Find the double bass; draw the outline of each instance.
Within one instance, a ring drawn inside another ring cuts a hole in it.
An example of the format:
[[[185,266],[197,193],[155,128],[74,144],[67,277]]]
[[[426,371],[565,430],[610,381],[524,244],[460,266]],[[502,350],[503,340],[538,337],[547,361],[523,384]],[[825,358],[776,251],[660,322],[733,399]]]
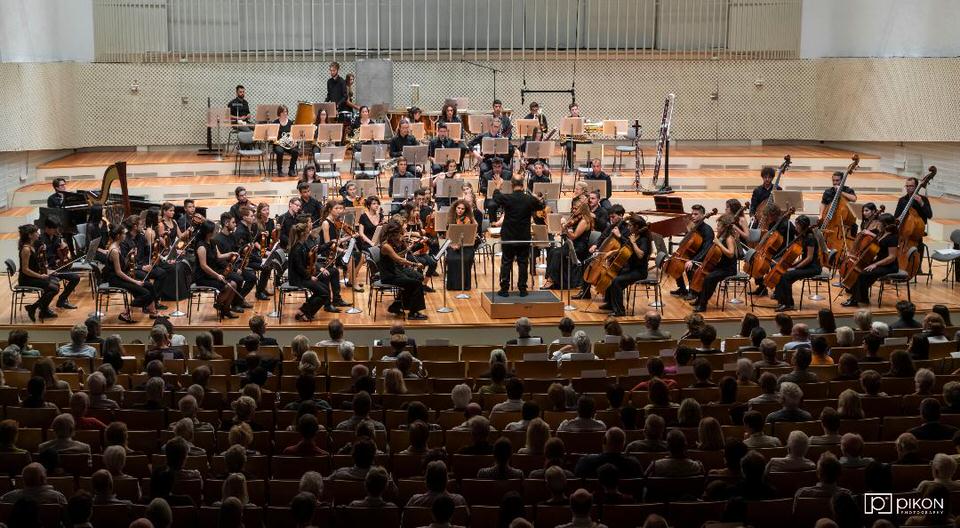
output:
[[[786,242],[779,228],[785,222],[789,222],[789,218],[794,214],[795,208],[791,207],[781,215],[777,222],[767,231],[759,242],[754,253],[748,262],[745,272],[754,279],[761,280],[770,270],[773,258],[780,250]]]
[[[716,269],[723,256],[723,251],[720,245],[714,243],[708,250],[690,282],[690,289],[697,292],[701,291],[707,275]],[[730,235],[731,231],[738,221],[749,208],[749,203],[744,203],[733,216],[729,223],[723,222],[723,216],[718,222],[715,241],[721,241]]]
[[[769,230],[771,219],[771,215],[774,211],[775,204],[772,201],[772,197],[769,197],[759,204],[756,210],[756,215],[755,219],[757,227],[762,231]],[[775,178],[772,183],[772,190],[776,190],[778,187],[783,174],[788,170],[792,162],[790,155],[785,155],[783,163],[778,168]]]
[[[878,238],[880,234],[881,225],[879,219],[880,214],[885,212],[885,205],[881,205],[874,217],[865,228],[858,233],[851,248],[843,258],[839,268],[839,275],[844,288],[852,289],[864,268],[868,266],[874,262],[879,251]]]
[[[710,212],[706,213],[701,220],[690,225],[686,234],[675,251],[664,264],[663,272],[667,275],[679,280],[685,270],[685,264],[689,261],[699,252],[704,241],[697,228],[707,219],[717,214],[718,210],[714,207]]]
[[[838,188],[829,207],[825,209],[819,219],[818,224],[828,249],[835,251],[838,256],[844,255],[851,244],[847,234],[850,226],[855,225],[856,219],[849,208],[848,201],[841,192],[848,178],[859,166],[859,155],[852,156],[852,162],[848,167],[840,181]],[[834,261],[831,266],[837,265]]]
[[[920,267],[922,254],[917,250],[926,232],[926,223],[912,206],[921,189],[925,188],[936,175],[938,169],[934,166],[929,166],[927,175],[918,183],[904,209],[897,219],[899,234],[899,245],[897,258],[899,269],[906,272],[910,278],[915,277]]]

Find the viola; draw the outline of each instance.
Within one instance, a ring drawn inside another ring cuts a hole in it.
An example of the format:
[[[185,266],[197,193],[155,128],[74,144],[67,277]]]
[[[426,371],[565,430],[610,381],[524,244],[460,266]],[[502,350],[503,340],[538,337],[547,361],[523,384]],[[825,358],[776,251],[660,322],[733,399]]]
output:
[[[760,280],[769,272],[773,258],[782,247],[785,242],[784,238],[780,231],[780,227],[785,222],[789,222],[789,218],[795,213],[795,208],[791,207],[782,215],[774,226],[768,230],[758,244],[755,251],[750,259],[747,263],[746,273],[755,279]]]
[[[717,214],[718,210],[714,207],[710,212],[706,213],[701,220],[688,227],[688,231],[679,245],[670,258],[665,261],[663,270],[665,274],[677,279],[684,273],[686,262],[691,260],[699,251],[704,241],[697,228],[707,219]]]
[[[48,265],[46,255],[46,246],[43,242],[38,240],[35,245],[34,249],[37,255],[38,268],[37,272],[41,274],[48,274]]]
[[[926,222],[912,206],[921,189],[925,188],[936,175],[938,169],[934,166],[930,166],[927,174],[918,184],[897,220],[899,236],[898,265],[901,270],[906,271],[912,279],[917,273],[921,262],[921,255],[917,248],[922,241],[926,230]]]

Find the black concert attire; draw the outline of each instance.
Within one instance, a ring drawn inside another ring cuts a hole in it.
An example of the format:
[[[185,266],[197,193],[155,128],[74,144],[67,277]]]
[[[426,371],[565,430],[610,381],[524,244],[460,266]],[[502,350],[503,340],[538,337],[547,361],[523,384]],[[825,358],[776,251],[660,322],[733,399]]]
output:
[[[326,237],[329,241],[325,242],[322,236],[312,242],[308,242],[308,245],[316,244],[320,244],[320,256],[334,254],[334,263],[326,267],[330,275],[323,280],[329,282],[328,292],[332,290],[332,296],[334,303],[344,304],[341,295],[340,272],[338,267],[342,256],[338,251],[333,251],[332,246],[338,234],[332,222],[324,221],[321,225],[321,231],[326,230]],[[327,227],[323,228],[325,223]]]
[[[569,259],[569,249],[566,243],[568,238],[566,232],[563,244],[558,247],[553,247],[548,250],[546,275],[553,284],[553,289],[566,288],[579,288],[582,280],[581,265],[574,266]],[[572,240],[577,258],[581,263],[589,256],[589,242],[591,229],[587,229],[579,236]]]
[[[236,97],[227,104],[230,111],[231,119],[232,123],[237,124],[241,119],[249,120],[250,114],[249,103],[243,98]],[[239,126],[235,128],[239,131],[250,131],[253,129],[248,126]]]
[[[895,258],[892,262],[884,266],[875,268],[873,271],[862,271],[852,289],[851,294],[852,299],[859,303],[869,303],[869,295],[871,286],[879,279],[884,276],[895,273],[899,270],[898,262]],[[882,235],[878,241],[879,247],[875,262],[878,262],[897,252],[899,244],[898,233],[894,233]]]
[[[396,311],[401,308],[410,312],[419,312],[425,309],[425,294],[422,274],[418,271],[401,265],[385,255],[381,255],[380,264],[379,262],[381,282],[396,286],[400,289],[399,299],[389,306],[389,311]]]
[[[256,276],[251,270],[238,268],[242,254],[237,256],[232,267],[233,271],[224,277],[229,281],[233,281],[236,285],[238,295],[234,299],[234,306],[242,305],[246,296],[254,287],[256,283]],[[220,231],[214,237],[212,243],[215,250],[212,254],[208,254],[208,261],[211,260],[217,264],[210,267],[221,273],[226,267],[226,262],[216,257],[231,252],[239,253],[242,248],[238,244],[234,234],[227,235]],[[223,287],[222,283],[219,288]]]
[[[612,236],[612,232],[614,228],[619,228],[621,235],[621,239],[625,244],[627,240],[626,235],[628,232],[628,226],[623,219],[617,224],[613,224],[608,222],[605,228],[601,230],[597,245],[597,251],[608,238]],[[583,298],[590,298],[591,285],[584,280],[581,285],[580,294],[579,296]],[[638,246],[640,240],[638,238]],[[649,252],[645,253],[649,256]],[[597,230],[595,225],[594,230]]]
[[[431,252],[437,248],[432,247],[436,245],[434,241],[426,237],[412,249],[422,249],[424,243],[427,244],[427,252],[422,254],[417,254],[411,253],[407,255],[407,259],[424,265],[426,268],[426,273],[431,276],[435,274],[438,263]],[[409,232],[422,231],[422,220],[420,224],[406,223],[406,230]]]
[[[831,187],[823,191],[821,200],[821,204],[829,206],[832,202],[835,196],[837,190],[835,187]],[[851,194],[856,195],[856,192],[851,188],[847,186],[843,186],[841,190],[842,193]]]
[[[538,177],[531,169],[527,174],[527,186],[530,192],[534,192],[534,183],[551,183],[551,177],[545,166],[542,174]]]
[[[252,274],[256,277],[256,295],[261,296],[266,295],[266,289],[270,276],[271,269],[268,263],[261,257],[261,252],[254,249],[247,264],[249,268],[244,270],[244,274]],[[256,223],[248,226],[242,222],[237,222],[237,227],[233,234],[237,247],[242,248],[247,244],[259,242],[259,229]],[[272,227],[272,220],[270,220],[270,224]]]
[[[492,114],[494,119],[500,118],[501,124],[500,130],[502,135],[508,138],[512,138],[512,134],[513,130],[511,121],[509,117],[502,113],[498,116]]]
[[[408,166],[407,170],[403,173],[399,173],[399,169],[395,169],[389,180],[388,185],[388,190],[392,199],[395,195],[394,183],[397,178],[413,179],[417,179],[416,175]],[[413,195],[410,195],[403,198],[411,199]]]
[[[478,192],[486,197],[484,201],[484,208],[487,215],[491,222],[496,222],[500,207],[499,203],[493,199],[491,194],[488,191],[490,185],[495,179],[496,175],[492,169],[491,170],[479,173],[478,188]],[[504,165],[502,171],[499,175],[508,185],[512,175],[507,171],[506,165]]]
[[[492,170],[492,159],[499,158],[503,163],[503,169],[505,173],[509,173],[511,169],[511,164],[515,147],[510,144],[507,154],[493,155],[482,155],[483,157],[479,165],[479,173],[482,174]],[[472,149],[478,146],[482,147],[482,142],[484,138],[501,138],[508,137],[502,132],[496,135],[487,132],[478,135],[468,143],[468,148]]]
[[[59,282],[55,278],[51,277],[44,279],[29,276],[23,272],[23,268],[26,267],[38,274],[44,274],[41,270],[42,264],[40,260],[37,248],[40,242],[38,240],[38,244],[34,244],[31,248],[30,254],[27,264],[21,261],[18,274],[18,284],[22,286],[39,288],[43,290],[40,298],[36,304],[39,308],[41,313],[49,312],[49,305],[60,290]]]
[[[771,188],[767,189],[762,185],[755,187],[751,195],[749,211],[751,216],[755,216],[758,208],[762,203],[770,198],[774,190],[783,190],[780,186],[771,184]]]
[[[592,170],[584,174],[583,179],[590,181],[605,181],[606,185],[605,196],[601,196],[601,200],[600,204],[604,209],[609,209],[611,205],[609,199],[612,194],[612,182],[610,176],[602,171],[598,174],[594,173]]]
[[[128,234],[119,245],[121,252],[124,261],[132,251],[136,251],[135,263],[137,267],[133,270],[128,272],[128,275],[138,280],[144,281],[144,287],[150,289],[154,299],[159,299],[160,295],[158,278],[166,278],[167,270],[160,267],[148,274],[143,268],[151,263],[152,253],[152,249],[143,232],[140,231],[135,235]]]
[[[698,301],[696,306],[705,309],[720,282],[726,278],[736,275],[739,250],[735,241],[734,246],[734,255],[732,258],[722,253],[719,261],[714,270],[708,273],[704,278],[702,290],[698,292]],[[736,238],[735,234],[730,236]]]
[[[239,225],[241,217],[240,209],[245,206],[249,207],[255,210],[256,208],[254,204],[248,200],[244,202],[237,201],[231,206],[229,211]]]
[[[146,287],[128,281],[118,275],[114,267],[114,264],[108,253],[107,264],[103,271],[102,280],[112,287],[122,288],[131,294],[133,298],[130,304],[133,307],[144,308],[152,304],[155,300],[153,292]],[[125,261],[124,256],[128,253],[120,249],[115,249],[119,257],[121,266],[125,265]],[[132,272],[126,273],[129,277]]]
[[[527,290],[530,244],[508,243],[512,241],[529,241],[531,237],[531,218],[535,212],[543,209],[545,204],[533,196],[521,190],[515,190],[509,194],[502,193],[499,189],[494,189],[492,199],[504,212],[504,220],[501,230],[501,240],[506,243],[501,246],[502,256],[500,274],[500,290],[507,293],[510,289],[511,277],[514,260],[517,264],[517,287],[522,293]]]
[[[62,306],[68,302],[70,294],[74,291],[80,280],[80,274],[72,272],[68,268],[63,271],[58,271],[54,274],[51,273],[50,281],[55,282],[58,290],[60,281],[66,283],[57,301],[57,306]],[[47,262],[47,269],[51,271],[55,270],[59,267],[57,256],[57,252],[63,239],[59,234],[51,236],[41,232],[39,241],[45,245],[45,250]]]
[[[286,153],[290,156],[288,174],[292,176],[296,173],[297,161],[299,154],[299,150],[295,144],[289,150],[278,144],[274,144],[273,148],[275,156],[278,175],[282,175],[283,169],[283,158]],[[277,137],[281,138],[286,134],[290,134],[294,123],[292,119],[288,119],[286,124],[281,124],[279,118],[273,122],[280,125]]]
[[[927,197],[919,194],[917,196],[921,199],[922,203],[917,203],[916,200],[911,200],[911,195],[903,195],[898,201],[894,216],[898,218],[903,212],[908,202],[909,202],[911,207],[918,213],[923,220],[925,224],[931,219],[933,215],[931,205]]]
[[[472,245],[456,249],[449,247],[446,251],[446,265],[447,271],[446,286],[447,290],[454,290],[456,291],[472,289],[472,283],[473,267],[475,260],[475,249],[480,240],[479,223],[478,228],[477,235]],[[465,220],[455,219],[454,224],[468,224],[472,222]],[[469,219],[475,222],[474,217]]]
[[[602,232],[606,230],[609,225],[609,214],[602,204],[594,209],[591,209],[591,212],[594,216],[594,230],[600,231]]]
[[[99,242],[98,249],[106,249],[108,242],[108,234],[109,230],[105,221],[101,219],[98,223],[87,223],[85,232],[86,234],[86,240],[88,245],[95,239],[99,238]],[[97,259],[104,263],[103,254],[98,252],[97,255]]]
[[[809,264],[802,268],[796,268],[788,270],[784,273],[774,289],[774,298],[782,305],[789,307],[794,307],[793,285],[797,281],[806,278],[812,277],[820,274],[822,270],[820,259],[820,250],[819,245],[811,229],[804,237],[804,249],[801,261],[812,256]],[[789,246],[785,242],[784,250]],[[797,233],[792,228],[791,228],[792,233]]]
[[[64,193],[56,192],[47,197],[47,208],[63,208],[65,205],[66,196]]]
[[[281,214],[279,218],[280,226],[279,239],[280,245],[279,247],[285,250],[288,250],[288,242],[291,228],[296,224],[296,217],[288,212]]]
[[[300,214],[309,215],[315,226],[320,218],[320,214],[323,204],[318,200],[311,196],[309,200],[300,199],[302,204]]]
[[[432,158],[436,156],[436,150],[439,148],[449,149],[454,148],[461,148],[460,144],[451,138],[448,137],[443,139],[435,138],[430,141],[428,147],[428,156]],[[446,164],[444,163],[435,163],[432,164],[432,173],[435,174],[445,170]],[[462,151],[457,163],[459,168],[462,159]]]
[[[419,146],[419,143],[412,133],[409,133],[405,135],[398,134],[391,139],[389,143],[389,151],[392,158],[403,156],[403,146]]]
[[[648,263],[652,250],[652,243],[649,235],[643,234],[637,237],[637,245],[645,254],[641,257],[634,252],[626,264],[612,281],[604,293],[604,301],[616,315],[622,315],[626,312],[624,304],[624,293],[629,286],[648,277]],[[624,244],[629,244],[629,236],[624,232],[622,239]],[[622,229],[628,229],[625,223]]]
[[[347,94],[347,87],[345,79],[338,75],[335,77],[331,77],[327,79],[327,91],[325,99],[325,102],[333,102],[337,104],[337,112],[351,110],[346,104],[348,99]]]
[[[381,211],[378,224],[374,224],[365,213],[360,213],[359,220],[360,228],[366,238],[372,241],[378,226],[383,223],[383,216]],[[358,248],[362,250],[368,250],[371,246],[361,238],[358,241]]]
[[[697,262],[701,262],[712,244],[715,236],[713,228],[702,221],[697,228],[703,242],[698,252],[691,260]],[[687,290],[683,275],[676,280],[679,292],[685,294]],[[688,280],[691,279],[695,271],[695,267],[690,270],[684,272]]]
[[[310,277],[308,269],[310,244],[306,243],[301,243],[291,249],[288,262],[288,280],[291,285],[308,289],[311,293],[299,310],[308,317],[313,317],[318,310],[331,302],[330,289],[326,282],[315,281]]]

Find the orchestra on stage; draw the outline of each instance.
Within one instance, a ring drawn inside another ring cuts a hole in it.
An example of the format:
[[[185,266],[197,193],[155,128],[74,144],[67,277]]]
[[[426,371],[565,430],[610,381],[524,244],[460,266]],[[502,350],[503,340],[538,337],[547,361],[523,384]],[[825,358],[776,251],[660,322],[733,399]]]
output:
[[[498,99],[485,114],[469,113],[449,99],[436,114],[413,108],[398,118],[355,103],[351,79],[340,78],[338,63],[332,63],[325,104],[300,103],[295,118],[280,104],[265,121],[251,111],[242,85],[227,106],[238,135],[246,131],[263,140],[277,175],[295,179],[274,181],[292,196],[274,217],[268,203],[255,203],[243,186],[235,189],[236,204],[212,219],[189,198],[180,205],[129,200],[123,167],[111,167],[123,183],[122,200],[111,194],[107,175],[100,195],[88,198],[81,214],[62,177],[55,180],[40,227],[28,224],[19,228],[19,285],[38,289],[37,302],[22,306],[31,321],[56,318],[56,309],[71,310],[81,276],[89,269],[99,283],[126,292],[130,300],[120,321],[135,322],[130,306],[153,318],[167,308],[163,302],[183,300],[199,287],[214,292],[217,317],[234,318],[255,306],[248,297],[267,302],[284,287],[304,293],[294,319],[309,323],[320,310],[334,314],[357,303],[358,294],[374,295],[374,288],[390,287],[388,313],[413,320],[428,319],[426,296],[477,289],[477,260],[500,254],[497,296],[521,303],[534,289],[572,291],[593,310],[621,318],[634,311],[624,300],[635,283],[664,280],[676,283],[670,294],[688,301],[693,312],[707,312],[718,289],[731,280],[752,281],[754,298],[769,297],[776,312],[796,310],[794,287],[800,280],[838,280],[849,297],[841,305],[855,307],[871,303],[871,287],[879,280],[909,280],[917,274],[926,249],[923,240],[933,210],[922,192],[937,172],[932,166],[924,179],[909,178],[893,214],[872,203],[857,205],[857,192],[847,182],[860,163],[856,155],[846,170],[834,172],[831,187],[823,192],[817,216],[803,214],[780,187],[792,161],[788,154],[779,168],[763,167],[751,195],[730,197],[721,211],[694,204],[684,211],[627,211],[618,201],[614,180],[604,170],[602,155],[578,159],[578,146],[591,141],[577,103],[571,104],[555,141],[539,105],[531,102],[526,118],[514,120]],[[330,148],[350,149],[353,156],[353,178],[330,177],[326,157]],[[543,142],[563,150],[555,167]],[[539,263],[546,267],[542,283],[529,276]],[[366,148],[380,148],[381,157],[366,157]],[[85,235],[77,240],[78,224]]]

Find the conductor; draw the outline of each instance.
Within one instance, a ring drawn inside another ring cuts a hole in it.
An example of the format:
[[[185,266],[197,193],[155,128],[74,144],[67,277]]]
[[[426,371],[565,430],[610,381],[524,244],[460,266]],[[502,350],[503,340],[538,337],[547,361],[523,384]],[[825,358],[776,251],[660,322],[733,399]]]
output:
[[[500,191],[504,180],[497,174],[492,181],[494,186],[493,199],[504,213],[501,235],[501,239],[505,242],[502,248],[502,258],[500,274],[500,288],[496,295],[508,298],[510,286],[510,275],[515,260],[518,268],[517,283],[520,298],[527,296],[528,264],[530,245],[511,241],[530,241],[532,215],[537,211],[544,209],[545,205],[543,201],[524,191],[524,183],[522,179],[511,179],[512,192],[506,195]]]

